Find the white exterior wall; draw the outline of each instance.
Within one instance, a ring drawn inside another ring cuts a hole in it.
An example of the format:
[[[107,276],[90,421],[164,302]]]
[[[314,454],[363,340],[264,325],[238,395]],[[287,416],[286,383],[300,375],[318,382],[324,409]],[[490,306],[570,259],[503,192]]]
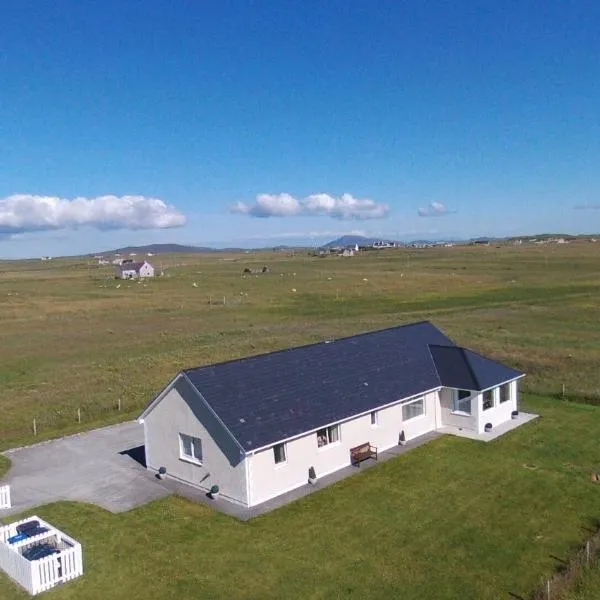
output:
[[[469,430],[478,431],[478,415],[480,403],[481,403],[479,395],[472,396],[471,407],[471,415],[453,412],[453,390],[449,388],[445,388],[440,391],[440,426],[446,426],[457,427]]]
[[[510,399],[502,403],[499,402],[499,388],[494,388],[494,406],[486,410],[483,410],[483,397],[481,393],[477,398],[476,403],[478,407],[478,425],[477,429],[478,433],[483,433],[485,428],[486,423],[491,423],[493,427],[498,425],[511,419],[511,413],[517,409],[518,381],[515,380],[510,383]]]
[[[404,429],[407,440],[436,429],[438,398],[438,391],[424,394],[425,402],[425,414],[403,422],[402,417],[402,404],[398,403],[378,411],[378,422],[376,426],[371,425],[371,413],[340,423],[340,441],[320,448],[317,444],[316,431],[286,443],[286,462],[276,465],[272,446],[249,456],[250,506],[255,505],[308,483],[308,468],[314,466],[318,478],[349,465],[350,461],[350,448],[369,442],[381,451],[398,444],[400,432]]]
[[[153,266],[149,263],[145,262],[140,268],[139,275],[140,278],[149,277],[153,277],[154,275],[154,270]]]
[[[219,485],[220,494],[238,503],[247,504],[246,465],[241,451],[231,436],[210,411],[202,400],[185,380],[179,379],[174,386],[156,406],[144,418],[145,447],[147,468],[156,471],[163,465],[167,470],[167,476],[183,481],[204,490],[209,490],[212,485]],[[186,461],[180,457],[179,432],[201,439],[203,460],[201,465]]]

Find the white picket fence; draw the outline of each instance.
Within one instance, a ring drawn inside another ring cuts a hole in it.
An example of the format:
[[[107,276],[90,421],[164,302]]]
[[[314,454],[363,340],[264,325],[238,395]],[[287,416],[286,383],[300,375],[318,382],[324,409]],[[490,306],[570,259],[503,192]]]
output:
[[[0,567],[14,580],[27,590],[30,594],[34,595],[47,590],[58,584],[71,580],[83,574],[82,545],[35,515],[26,519],[12,523],[0,528]],[[20,554],[23,550],[44,541],[51,542],[60,549],[60,553],[56,554],[34,561],[30,561]],[[17,534],[17,526],[30,520],[38,520],[41,527],[46,527],[48,531],[27,539],[12,544],[8,544],[8,539]]]
[[[0,509],[6,509],[11,508],[11,504],[10,485],[0,486]]]

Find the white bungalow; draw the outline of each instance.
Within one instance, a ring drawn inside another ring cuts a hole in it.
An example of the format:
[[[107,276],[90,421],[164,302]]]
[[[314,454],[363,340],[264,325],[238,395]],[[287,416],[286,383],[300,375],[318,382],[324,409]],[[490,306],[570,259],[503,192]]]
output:
[[[459,346],[429,322],[422,322],[180,372],[148,406],[138,420],[144,426],[147,469],[166,472],[166,476],[205,490],[217,484],[223,497],[249,508],[308,483],[309,471],[319,477],[353,464],[367,444],[380,452],[434,430],[459,429],[480,437],[492,434],[517,415],[517,382],[524,374]]]
[[[140,262],[124,261],[116,266],[116,277],[123,279],[130,279],[154,277],[154,267],[146,261]]]

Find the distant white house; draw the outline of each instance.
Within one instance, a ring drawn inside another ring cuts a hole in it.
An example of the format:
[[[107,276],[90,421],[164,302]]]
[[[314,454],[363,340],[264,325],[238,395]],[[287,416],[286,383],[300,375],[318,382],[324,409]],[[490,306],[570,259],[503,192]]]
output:
[[[146,261],[140,262],[124,261],[116,266],[116,277],[123,279],[132,279],[154,277],[154,267]]]

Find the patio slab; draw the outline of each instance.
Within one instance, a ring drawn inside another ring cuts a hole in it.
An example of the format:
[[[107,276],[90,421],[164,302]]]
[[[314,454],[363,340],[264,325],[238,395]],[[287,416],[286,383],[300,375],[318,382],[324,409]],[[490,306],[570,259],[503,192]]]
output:
[[[437,429],[441,434],[447,434],[479,441],[488,442],[493,440],[539,417],[539,415],[531,413],[520,412],[516,419],[512,419],[495,427],[489,432],[480,434],[474,431],[462,428],[448,426]]]

